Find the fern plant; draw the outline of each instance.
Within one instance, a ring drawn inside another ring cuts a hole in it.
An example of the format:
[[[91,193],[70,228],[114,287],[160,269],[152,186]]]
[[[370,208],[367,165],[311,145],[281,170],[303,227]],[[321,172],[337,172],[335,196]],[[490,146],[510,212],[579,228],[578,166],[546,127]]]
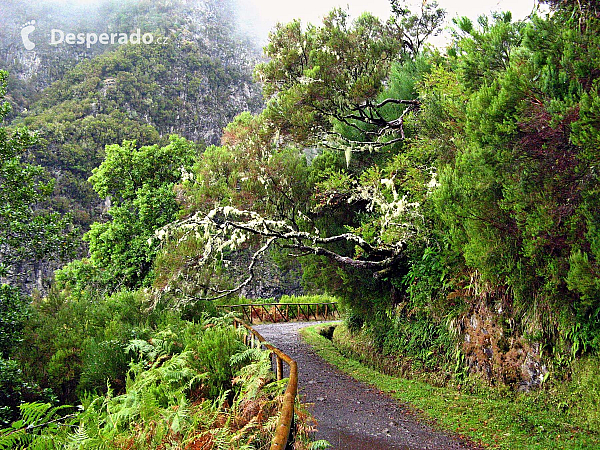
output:
[[[275,431],[283,392],[287,380],[275,381],[270,368],[269,352],[244,347],[232,326],[226,327],[218,319],[210,327],[200,324],[181,325],[181,333],[175,333],[168,327],[154,334],[151,340],[131,340],[127,348],[128,353],[138,356],[131,362],[125,385],[125,392],[117,396],[109,383],[103,395],[83,394],[81,411],[70,412],[68,406],[54,407],[48,403],[29,403],[21,406],[21,418],[9,428],[0,431],[0,450],[17,449],[49,450],[54,449],[77,450],[171,448],[255,449],[267,447]],[[301,448],[306,449],[308,440],[303,438]],[[301,424],[300,429],[310,428]]]
[[[0,430],[0,450],[4,450],[26,448],[33,450],[39,450],[52,449],[56,448],[58,443],[64,438],[66,432],[65,430],[71,423],[76,414],[64,415],[60,413],[73,408],[70,406],[53,406],[48,403],[34,402],[32,403],[25,403],[19,406],[21,416],[20,420],[13,423],[10,428]]]

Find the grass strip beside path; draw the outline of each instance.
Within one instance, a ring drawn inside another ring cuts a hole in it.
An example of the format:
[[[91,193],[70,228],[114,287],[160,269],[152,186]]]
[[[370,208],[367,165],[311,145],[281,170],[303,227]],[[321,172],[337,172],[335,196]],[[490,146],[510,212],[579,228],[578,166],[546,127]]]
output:
[[[341,354],[332,342],[319,334],[322,324],[301,329],[302,337],[322,358],[354,378],[371,385],[418,410],[425,420],[434,422],[438,427],[458,434],[489,448],[514,449],[589,449],[600,448],[600,434],[579,430],[562,421],[560,416],[541,408],[535,401],[535,394],[523,395],[513,398],[490,398],[490,396],[467,394],[456,388],[436,387],[421,381],[394,377],[383,374]]]

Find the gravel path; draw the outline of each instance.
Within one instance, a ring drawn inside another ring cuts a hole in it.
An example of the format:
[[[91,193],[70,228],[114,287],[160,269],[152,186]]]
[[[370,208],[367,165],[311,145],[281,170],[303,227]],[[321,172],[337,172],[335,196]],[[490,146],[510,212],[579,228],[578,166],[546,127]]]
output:
[[[311,411],[318,422],[317,439],[325,439],[331,443],[334,449],[371,450],[406,449],[467,449],[472,447],[426,425],[418,422],[410,410],[388,396],[369,386],[355,380],[324,361],[306,344],[301,340],[298,332],[301,328],[316,324],[312,323],[285,323],[254,326],[265,339],[289,355],[297,361],[299,369],[299,389],[304,401],[312,404]]]

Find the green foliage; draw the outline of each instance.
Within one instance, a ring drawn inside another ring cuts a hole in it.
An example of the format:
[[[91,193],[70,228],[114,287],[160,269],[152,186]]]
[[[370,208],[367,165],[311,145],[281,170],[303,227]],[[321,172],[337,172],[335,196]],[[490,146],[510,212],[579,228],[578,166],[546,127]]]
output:
[[[272,214],[277,217],[293,217],[301,210],[305,209],[310,197],[311,190],[308,181],[308,169],[304,155],[295,145],[278,146],[277,135],[264,114],[253,116],[248,113],[242,113],[224,130],[223,147],[210,147],[195,163],[193,175],[182,187],[188,213],[207,212],[217,205],[228,206],[238,206]]]
[[[570,290],[580,293],[580,298],[576,307],[579,313],[584,315],[592,308],[596,305],[596,301],[600,296],[600,279],[594,274],[595,270],[587,254],[577,251],[570,256],[569,261],[569,271],[566,278],[567,285]]]
[[[574,329],[596,330],[597,301],[596,256],[591,250],[596,234],[591,204],[597,205],[594,164],[598,153],[590,150],[598,131],[594,128],[596,74],[592,66],[597,67],[597,19],[587,17],[585,29],[579,28],[569,19],[565,28],[563,11],[548,19],[534,18],[532,25],[510,24],[509,15],[497,15],[493,24],[484,19],[480,20],[481,30],[476,30],[466,19],[457,23],[464,34],[458,43],[456,61],[461,70],[463,91],[469,98],[468,106],[462,109],[460,97],[449,107],[464,110],[464,116],[437,116],[454,129],[453,160],[439,164],[439,186],[433,197],[437,214],[447,228],[453,250],[464,257],[465,265],[479,273],[497,289],[509,288],[514,301],[511,305],[517,311],[537,311],[542,303],[547,316],[536,315],[536,326],[551,347],[562,346],[558,353],[564,353],[575,347],[580,351],[597,351],[592,339],[575,337]],[[558,334],[551,324],[553,321],[561,324]],[[591,53],[583,57],[582,48],[589,48]],[[536,299],[537,307],[531,307],[531,297]],[[497,51],[496,45],[502,45],[504,52]],[[463,125],[456,127],[457,117]]]
[[[81,372],[77,388],[77,391],[81,393],[85,392],[98,393],[105,392],[108,384],[118,391],[123,390],[123,382],[128,369],[129,369],[130,355],[126,350],[125,345],[118,340],[101,340],[93,338],[86,339],[83,350],[81,348]]]
[[[145,338],[161,320],[167,320],[169,314],[147,313],[148,302],[143,293],[121,292],[106,298],[94,297],[87,293],[71,297],[53,290],[47,298],[35,302],[25,328],[23,343],[15,349],[15,357],[19,360],[26,379],[34,381],[42,387],[51,389],[62,402],[75,403],[78,394],[87,391],[105,392],[108,379],[116,389],[123,389],[130,358],[125,352],[125,347],[131,339]]]
[[[76,288],[98,286],[110,291],[121,287],[134,288],[144,284],[150,273],[159,242],[153,239],[155,231],[174,220],[180,209],[175,198],[174,186],[190,168],[192,161],[196,154],[195,145],[182,138],[172,135],[169,145],[162,147],[156,145],[137,148],[134,142],[125,141],[123,145],[108,145],[104,162],[95,171],[90,179],[99,195],[110,200],[111,206],[107,212],[113,220],[103,223],[94,223],[85,237],[90,246],[90,259],[72,263],[57,273],[57,279],[62,287]]]
[[[72,261],[55,272],[55,287],[60,290],[66,290],[71,294],[77,297],[93,294],[99,296],[103,293],[107,293],[107,287],[111,285],[112,280],[110,279],[109,274],[100,267],[91,262],[89,258],[82,258],[84,259]]]
[[[324,303],[337,302],[337,298],[333,296],[326,294],[318,294],[316,295],[294,296],[283,295],[279,300],[279,303],[285,304],[286,303],[309,303],[313,304],[318,303]]]
[[[101,219],[102,210],[100,201],[87,179],[101,162],[107,145],[135,140],[141,146],[156,144],[167,145],[166,135],[176,133],[198,142],[218,143],[222,128],[237,114],[244,110],[257,111],[262,104],[258,86],[253,83],[250,64],[258,52],[232,32],[234,15],[223,12],[231,8],[230,2],[210,2],[210,19],[196,10],[194,5],[182,1],[156,3],[145,1],[89,5],[83,10],[76,6],[54,10],[51,20],[43,20],[50,13],[42,6],[13,4],[6,6],[12,18],[22,16],[14,23],[38,16],[37,32],[50,35],[50,29],[45,26],[51,22],[58,28],[83,31],[93,29],[99,33],[117,29],[126,32],[152,33],[156,41],[151,45],[94,45],[82,55],[76,45],[57,54],[52,47],[38,41],[36,51],[40,57],[39,77],[28,77],[20,66],[10,71],[15,75],[11,82],[20,88],[19,96],[23,101],[15,123],[24,123],[37,132],[39,140],[30,153],[31,160],[52,172],[61,171],[48,207],[59,213],[71,212],[84,233],[92,223]]]
[[[52,449],[56,448],[57,443],[53,435],[60,432],[64,423],[68,421],[73,415],[65,417],[61,412],[71,407],[63,406],[54,407],[48,403],[33,402],[35,403],[25,403],[20,406],[21,414],[21,419],[12,423],[11,427],[6,429],[0,430],[0,449],[25,448],[39,450]]]
[[[110,196],[112,201],[117,203],[132,200],[139,196],[139,190],[146,187],[150,189],[157,189],[168,183],[175,183],[181,179],[182,170],[188,169],[195,155],[194,146],[185,139],[175,136],[171,136],[169,145],[164,147],[156,145],[137,148],[135,142],[126,141],[121,145],[111,145],[107,147],[104,160],[98,168],[94,169],[90,181],[100,197],[105,198]]]
[[[445,267],[440,259],[439,251],[432,248],[426,248],[421,259],[414,261],[409,271],[402,281],[406,286],[406,291],[410,299],[411,303],[421,310],[427,310],[427,308],[434,306],[433,302],[437,295],[436,291],[440,290],[443,286],[445,275]]]
[[[247,268],[238,266],[237,261],[247,261],[263,244],[260,240],[237,235],[226,243],[207,245],[208,232],[196,227],[201,217],[210,215],[209,223],[216,223],[221,219],[213,220],[217,209],[221,208],[229,214],[238,208],[270,216],[282,221],[291,221],[302,226],[308,220],[303,214],[309,208],[311,194],[309,171],[305,157],[297,147],[292,145],[278,145],[278,137],[263,115],[254,116],[244,113],[225,129],[222,147],[211,147],[198,158],[193,171],[176,189],[178,196],[184,207],[184,216],[181,221],[171,225],[161,237],[164,246],[158,257],[154,271],[159,274],[154,286],[163,289],[169,283],[172,289],[164,290],[164,297],[169,297],[173,287],[184,294],[171,299],[173,303],[181,305],[207,296],[207,292],[228,289],[239,279],[247,277]],[[228,277],[223,273],[228,265],[231,270]],[[190,223],[180,228],[181,223]]]
[[[386,27],[378,18],[366,13],[350,23],[347,12],[337,8],[326,16],[321,27],[310,25],[304,31],[299,21],[284,25],[279,25],[273,33],[265,51],[271,60],[256,67],[256,75],[265,85],[265,94],[270,100],[265,114],[285,133],[290,134],[300,141],[314,140],[314,130],[331,131],[332,118],[360,132],[362,128],[356,124],[355,119],[367,130],[371,130],[379,123],[356,111],[374,100],[382,91],[392,61],[403,54],[405,43],[415,55],[420,49],[423,37],[436,31],[443,13],[435,19],[420,21],[403,7],[395,10],[397,20],[392,22],[395,26]],[[427,17],[436,5],[428,5],[425,9]],[[413,40],[403,37],[412,33]]]
[[[29,316],[28,300],[23,294],[20,287],[32,263],[48,258],[66,257],[73,249],[73,232],[69,218],[46,212],[42,207],[44,201],[52,192],[53,182],[47,180],[47,175],[41,167],[24,163],[25,150],[35,142],[35,136],[23,127],[11,133],[3,125],[0,130],[0,279],[0,356],[0,421],[5,423],[14,417],[17,405],[28,395],[34,395],[37,388],[23,376],[18,362],[9,358],[23,339],[23,327]],[[0,70],[0,121],[2,125],[11,107],[4,100],[6,95],[7,73]]]
[[[568,411],[573,420],[580,422],[586,429],[597,430],[600,424],[600,405],[598,401],[600,393],[600,386],[598,379],[599,361],[597,356],[592,358],[584,359],[576,363],[573,371],[574,375],[572,382],[566,386],[566,393],[560,392],[566,397],[568,402]],[[564,405],[559,405],[559,407],[564,407]]]
[[[522,40],[522,31],[525,25],[521,22],[513,23],[511,12],[493,13],[490,24],[490,18],[486,16],[479,17],[478,22],[479,28],[475,27],[471,20],[465,17],[453,19],[456,26],[454,33],[455,45],[451,54],[458,57],[458,67],[461,72],[465,86],[474,91],[483,86],[492,82],[496,77],[507,69],[510,63],[513,52],[518,48]]]
[[[18,360],[0,358],[0,425],[5,427],[9,425],[18,418],[19,406],[24,402],[39,398],[46,400],[52,400],[51,396],[49,392],[44,392],[35,384],[27,380],[24,375]]]
[[[195,367],[201,372],[208,374],[208,383],[209,389],[207,393],[209,397],[215,398],[222,394],[227,390],[231,388],[230,384],[236,367],[230,365],[230,361],[233,355],[242,350],[242,347],[239,338],[235,332],[231,327],[209,327],[202,333],[200,338],[188,344],[188,348],[193,351],[197,359]]]
[[[14,345],[18,344],[21,338],[21,331],[28,314],[26,298],[20,292],[18,288],[12,287],[7,284],[2,284],[0,287],[0,359],[9,356],[11,349]]]
[[[88,394],[106,394],[108,385],[117,395],[125,391],[130,363],[135,363],[141,371],[184,351],[192,351],[195,356],[189,363],[196,372],[206,374],[203,392],[204,397],[216,398],[232,387],[231,382],[238,367],[229,365],[230,357],[240,350],[242,345],[233,328],[220,324],[206,327],[204,322],[194,324],[181,319],[179,315],[170,311],[147,311],[151,304],[143,291],[131,292],[123,291],[104,298],[90,298],[89,294],[80,298],[68,297],[63,293],[55,293],[35,305],[25,331],[24,341],[16,353],[24,372],[23,379],[35,381],[43,388],[49,388],[64,402],[73,403]],[[12,385],[7,385],[3,392],[11,392]],[[15,386],[19,384],[16,377]]]

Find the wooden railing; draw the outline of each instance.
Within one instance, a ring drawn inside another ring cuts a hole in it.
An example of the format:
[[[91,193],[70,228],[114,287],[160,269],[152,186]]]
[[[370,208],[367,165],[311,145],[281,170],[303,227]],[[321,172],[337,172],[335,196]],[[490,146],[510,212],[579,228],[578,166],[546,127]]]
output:
[[[226,305],[217,306],[218,308],[240,313],[243,320],[251,324],[257,322],[288,322],[292,320],[304,321],[315,320],[327,320],[339,318],[339,313],[336,302],[330,303],[276,303],[254,304]]]
[[[267,343],[259,333],[246,323],[238,319],[234,319],[234,326],[237,328],[241,326],[247,330],[245,337],[245,343],[252,347],[261,346],[271,351],[275,358],[275,369],[277,380],[283,379],[283,363],[285,362],[289,367],[289,379],[286,390],[284,394],[283,403],[275,434],[270,446],[270,450],[291,450],[293,447],[293,434],[294,412],[295,400],[297,395],[298,385],[298,374],[297,363],[289,356],[277,348]]]

